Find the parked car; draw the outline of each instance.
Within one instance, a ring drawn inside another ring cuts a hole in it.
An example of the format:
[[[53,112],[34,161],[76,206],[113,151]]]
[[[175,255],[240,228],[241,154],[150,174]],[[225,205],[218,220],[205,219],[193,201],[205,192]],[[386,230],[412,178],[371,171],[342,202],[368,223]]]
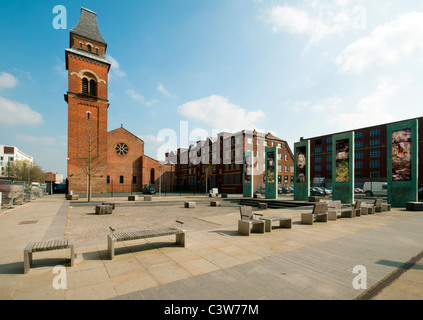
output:
[[[265,192],[265,188],[263,187],[258,187],[256,191],[256,193],[264,194]]]
[[[143,194],[152,194],[150,195],[156,194],[156,192],[154,188],[148,185],[144,185]]]
[[[363,190],[367,197],[368,196],[386,196],[387,194],[387,183],[385,182],[365,182],[363,186]]]
[[[363,189],[359,188],[355,188],[354,191],[354,193],[359,194],[364,193]]]
[[[316,187],[311,187],[310,190],[310,195],[313,196],[324,196],[324,192],[318,188]]]

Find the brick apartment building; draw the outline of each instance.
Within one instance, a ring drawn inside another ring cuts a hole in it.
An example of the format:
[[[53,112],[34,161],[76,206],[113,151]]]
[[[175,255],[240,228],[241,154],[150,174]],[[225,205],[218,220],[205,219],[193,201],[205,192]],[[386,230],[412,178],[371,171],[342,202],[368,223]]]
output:
[[[294,164],[293,154],[287,142],[272,135],[248,130],[244,130],[236,133],[220,132],[215,139],[210,137],[203,141],[198,141],[196,145],[191,145],[188,149],[180,148],[175,152],[166,153],[166,162],[176,165],[174,178],[175,190],[206,192],[212,188],[218,188],[219,192],[228,193],[242,193],[243,158],[244,152],[253,151],[254,161],[254,190],[264,188],[265,152],[266,147],[278,146],[278,186],[293,186]]]
[[[355,134],[355,187],[361,188],[366,181],[381,181],[385,182],[387,179],[387,127],[390,123],[378,125],[354,130]],[[327,186],[331,186],[332,182],[332,136],[339,133],[330,134],[306,139],[310,141],[310,178],[316,182],[321,179],[313,179],[315,178],[324,178],[323,183]],[[418,118],[419,129],[418,138],[419,159],[423,159],[423,117]],[[423,161],[419,161],[418,168],[419,175],[418,180],[419,186],[423,186]]]
[[[143,185],[148,184],[159,190],[160,175],[166,172],[173,172],[173,168],[163,164],[156,160],[144,155],[144,141],[122,127],[108,132],[108,75],[111,64],[105,57],[108,44],[102,36],[97,25],[97,14],[82,7],[79,23],[70,32],[70,48],[66,49],[66,68],[68,72],[68,91],[65,95],[65,100],[68,105],[68,161],[67,169],[68,189],[76,193],[85,193],[87,189],[88,174],[92,175],[91,188],[92,193],[142,191]]]

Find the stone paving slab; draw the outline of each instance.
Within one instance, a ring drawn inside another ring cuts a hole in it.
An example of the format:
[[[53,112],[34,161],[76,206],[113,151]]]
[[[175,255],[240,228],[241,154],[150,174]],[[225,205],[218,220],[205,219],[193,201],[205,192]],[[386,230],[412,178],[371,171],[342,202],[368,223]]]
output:
[[[205,201],[194,209],[185,209],[181,206],[117,207],[112,215],[102,217],[102,222],[93,214],[90,206],[69,207],[70,202],[59,195],[45,197],[0,213],[0,299],[69,299],[175,299],[198,300],[233,299],[301,299],[354,299],[363,291],[352,288],[353,273],[352,268],[359,263],[366,266],[368,274],[368,286],[375,284],[423,249],[423,217],[422,213],[399,210],[351,219],[346,219],[307,226],[299,223],[301,212],[310,212],[311,208],[272,209],[259,211],[265,215],[293,216],[293,229],[274,229],[272,233],[254,234],[248,237],[237,234],[238,206],[209,207]],[[187,222],[186,248],[174,245],[174,237],[165,237],[117,243],[115,261],[108,260],[106,249],[106,236],[109,224],[123,228],[130,226],[137,230],[140,226],[151,227],[171,223],[178,217],[184,217]],[[76,237],[77,264],[70,268],[64,259],[66,252],[54,251],[34,255],[34,266],[28,274],[24,275],[22,257],[26,242],[61,236],[66,237]],[[378,297],[420,299],[423,275],[421,264],[417,264],[415,269],[410,270],[404,275],[410,275],[381,292]],[[66,265],[67,290],[57,290],[52,287],[52,281],[56,275],[51,272],[54,265]],[[23,221],[33,223],[19,224]]]

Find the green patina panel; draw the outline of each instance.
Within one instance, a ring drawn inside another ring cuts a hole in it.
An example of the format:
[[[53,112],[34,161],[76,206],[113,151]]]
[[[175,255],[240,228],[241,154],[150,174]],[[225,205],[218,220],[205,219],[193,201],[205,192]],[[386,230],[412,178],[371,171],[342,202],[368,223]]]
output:
[[[310,194],[310,143],[309,139],[304,141],[301,141],[294,144],[294,164],[295,162],[294,171],[294,200],[299,201],[307,201]]]
[[[387,125],[387,173],[388,195],[388,202],[393,207],[406,207],[407,202],[418,202],[418,120],[415,119]]]
[[[253,151],[249,151],[244,153],[243,184],[243,196],[246,197],[253,197],[254,172],[253,171]]]
[[[354,203],[354,151],[354,131],[346,133],[339,134],[332,136],[332,183],[333,191],[332,196],[333,200],[339,200],[343,203],[348,204]]]
[[[268,199],[277,199],[278,191],[277,193],[278,187],[278,149],[276,146],[271,148],[266,148],[265,166],[266,170],[266,182],[265,197]]]

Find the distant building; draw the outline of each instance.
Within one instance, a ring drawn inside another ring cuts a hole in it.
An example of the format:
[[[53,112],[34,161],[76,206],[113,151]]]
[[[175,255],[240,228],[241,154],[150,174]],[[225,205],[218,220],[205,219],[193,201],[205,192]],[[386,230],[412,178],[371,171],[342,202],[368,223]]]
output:
[[[252,151],[254,158],[254,191],[265,186],[265,148],[278,146],[278,183],[280,187],[293,185],[294,165],[293,154],[287,142],[268,133],[267,134],[248,130],[244,130],[236,133],[221,132],[214,138],[208,138],[204,141],[198,141],[195,146],[191,145],[188,149],[182,148],[166,154],[166,162],[175,165],[174,186],[176,190],[205,192],[213,188],[218,188],[219,192],[230,193],[243,193],[242,179],[243,171],[243,156],[245,152]]]
[[[15,146],[0,145],[0,175],[4,177],[8,177],[8,168],[9,162],[18,161],[24,160],[33,163],[33,157],[28,155],[21,151]]]
[[[349,130],[355,132],[355,187],[361,188],[366,181],[380,181],[385,182],[387,178],[387,126],[391,123],[387,123],[368,127]],[[320,181],[327,186],[331,186],[332,182],[332,136],[339,133],[333,133],[325,135],[306,139],[310,141],[310,178],[315,181]],[[418,179],[419,186],[423,186],[423,116],[418,118],[418,156],[419,160],[418,169],[419,174]]]

